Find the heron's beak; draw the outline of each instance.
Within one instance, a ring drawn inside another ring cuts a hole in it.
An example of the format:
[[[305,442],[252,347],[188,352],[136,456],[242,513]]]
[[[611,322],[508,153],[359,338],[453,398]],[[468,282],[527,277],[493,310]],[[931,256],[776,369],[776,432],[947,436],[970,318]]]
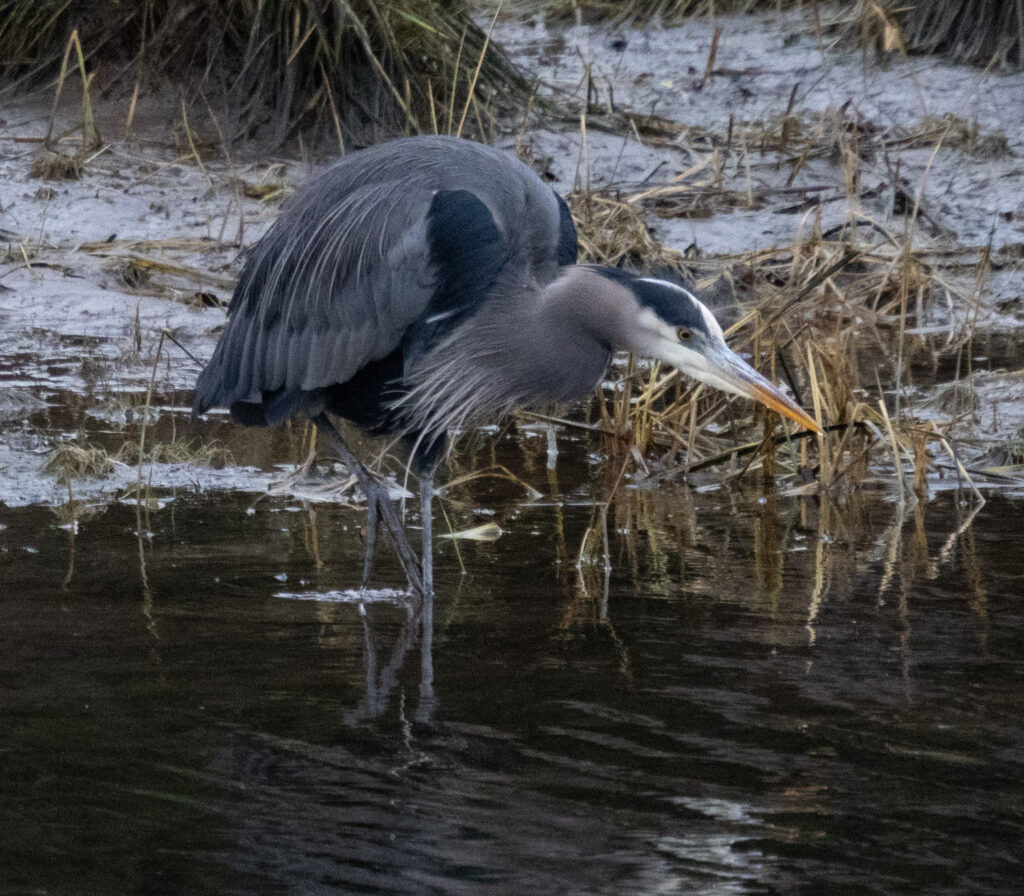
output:
[[[790,418],[813,432],[821,434],[823,429],[804,410],[724,344],[710,346],[704,354],[706,372],[701,378],[720,389],[753,399],[784,416]]]

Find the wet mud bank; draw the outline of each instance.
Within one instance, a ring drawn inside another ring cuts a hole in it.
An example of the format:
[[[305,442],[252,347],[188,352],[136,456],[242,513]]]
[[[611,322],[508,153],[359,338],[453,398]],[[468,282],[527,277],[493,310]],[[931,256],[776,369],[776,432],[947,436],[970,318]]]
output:
[[[799,12],[690,21],[673,28],[566,27],[536,19],[498,21],[493,37],[541,81],[540,94],[579,114],[498,137],[499,145],[518,148],[563,194],[574,190],[635,206],[661,244],[689,261],[712,301],[725,306],[757,300],[743,279],[759,258],[828,240],[865,246],[879,266],[910,252],[929,277],[904,345],[906,367],[894,378],[893,322],[863,311],[854,339],[864,339],[864,356],[879,358],[887,402],[962,441],[966,459],[1001,459],[1000,468],[1018,463],[1024,412],[1019,380],[1024,240],[1024,76],[955,65],[936,58],[874,60]],[[6,107],[0,126],[0,321],[1,496],[7,504],[60,501],[67,489],[42,467],[46,451],[66,442],[138,440],[141,404],[151,381],[177,435],[186,430],[187,394],[216,337],[244,248],[260,236],[291,187],[327,160],[265,159],[243,149],[200,157],[148,106],[141,116],[159,140],[109,143],[83,162],[78,180],[46,179],[42,141],[49,123],[49,97]],[[70,101],[57,120],[62,148],[73,151],[82,112]],[[116,133],[121,109],[98,111],[104,133]],[[197,483],[240,485],[238,480],[195,473]],[[876,401],[874,377],[864,377],[864,400]],[[146,475],[158,485],[166,467],[157,462]],[[72,393],[81,413],[61,414]],[[715,29],[721,29],[712,65],[708,66]]]

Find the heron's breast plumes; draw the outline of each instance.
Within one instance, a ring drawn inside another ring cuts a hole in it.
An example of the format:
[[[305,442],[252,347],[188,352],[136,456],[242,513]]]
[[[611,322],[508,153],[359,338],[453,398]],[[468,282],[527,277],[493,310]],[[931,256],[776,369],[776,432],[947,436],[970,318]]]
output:
[[[419,433],[430,439],[498,419],[530,401],[529,378],[523,375],[523,365],[516,363],[507,341],[491,328],[477,321],[471,331],[464,329],[455,332],[424,354],[406,375],[403,385],[406,391],[394,404],[406,432]]]
[[[573,401],[588,394],[606,372],[610,352],[577,327],[557,327],[542,314],[522,312],[499,304],[499,308],[479,313],[423,355],[414,368],[407,372],[404,384],[407,392],[394,404],[406,430],[438,436],[449,431],[464,431],[471,426],[495,421],[518,408],[545,406]]]

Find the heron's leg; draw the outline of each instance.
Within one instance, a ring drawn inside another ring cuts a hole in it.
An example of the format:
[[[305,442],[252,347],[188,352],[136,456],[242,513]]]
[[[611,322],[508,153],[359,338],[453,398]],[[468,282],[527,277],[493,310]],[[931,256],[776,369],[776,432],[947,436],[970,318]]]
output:
[[[361,587],[365,589],[368,585],[372,574],[376,545],[376,541],[378,526],[378,515],[376,501],[372,501],[367,498],[367,511],[366,536],[363,572]]]
[[[432,514],[433,484],[436,470],[443,455],[446,441],[444,435],[429,437],[420,435],[414,444],[412,460],[420,479],[420,490],[422,533],[422,580],[424,588],[423,595],[428,596],[433,594],[433,557]]]
[[[432,502],[435,465],[431,465],[420,471],[420,489],[422,532],[422,580],[424,587],[422,608],[420,702],[416,714],[417,721],[430,722],[433,718],[435,706],[433,679],[432,639],[433,631],[433,599]]]
[[[385,530],[395,549],[411,588],[423,595],[424,587],[420,575],[418,559],[409,544],[406,534],[388,494],[388,490],[350,451],[341,435],[326,414],[321,413],[313,420],[330,440],[338,456],[356,477],[367,500],[368,510],[367,546],[364,562],[364,586],[368,579],[372,566],[378,528],[383,522]]]
[[[420,489],[422,532],[422,576],[423,592],[426,597],[433,594],[432,520],[432,507],[434,468],[430,468],[421,472]]]

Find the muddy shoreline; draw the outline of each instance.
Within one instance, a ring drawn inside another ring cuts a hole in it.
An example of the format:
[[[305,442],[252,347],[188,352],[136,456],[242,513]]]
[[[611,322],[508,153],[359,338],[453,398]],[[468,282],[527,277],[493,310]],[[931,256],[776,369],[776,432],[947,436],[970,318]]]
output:
[[[769,253],[856,222],[857,237],[885,242],[885,233],[901,235],[943,282],[917,324],[915,375],[902,384],[902,407],[961,439],[972,458],[1015,444],[1024,422],[1019,332],[1024,312],[1024,74],[989,72],[932,58],[875,60],[817,28],[808,13],[793,12],[689,21],[677,27],[625,31],[611,26],[556,26],[538,20],[499,22],[493,36],[578,118],[537,123],[499,135],[498,145],[521,150],[563,194],[582,187],[629,201],[652,190],[672,197],[647,209],[646,219],[657,239],[708,272],[732,272],[756,251]],[[140,405],[152,379],[167,431],[185,428],[188,391],[211,347],[234,281],[241,249],[259,237],[290,188],[330,159],[264,158],[253,147],[209,151],[203,159],[174,146],[165,98],[149,97],[140,108],[137,129],[150,128],[144,139],[111,142],[85,160],[79,180],[48,180],[33,176],[48,124],[51,98],[42,95],[13,104],[0,115],[0,470],[0,500],[12,504],[66,501],[66,487],[41,468],[47,452],[62,441],[114,440],[126,431],[122,408]],[[269,463],[275,436],[250,436],[262,449],[238,446],[241,475],[192,471],[196,487],[266,487]],[[57,116],[62,149],[75,151],[81,112],[70,89]],[[853,188],[842,142],[828,143],[828,128],[863,139]],[[124,110],[113,104],[97,109],[100,132],[114,136]],[[970,327],[970,350],[951,362],[945,346]],[[179,473],[156,463],[153,480],[173,486]],[[722,29],[714,67],[705,71],[715,27]],[[951,384],[970,393],[968,405],[945,398]],[[731,279],[727,300],[749,300]],[[907,202],[917,203],[921,214],[911,222]],[[81,488],[111,491],[98,480]],[[115,493],[133,474],[113,479]]]

